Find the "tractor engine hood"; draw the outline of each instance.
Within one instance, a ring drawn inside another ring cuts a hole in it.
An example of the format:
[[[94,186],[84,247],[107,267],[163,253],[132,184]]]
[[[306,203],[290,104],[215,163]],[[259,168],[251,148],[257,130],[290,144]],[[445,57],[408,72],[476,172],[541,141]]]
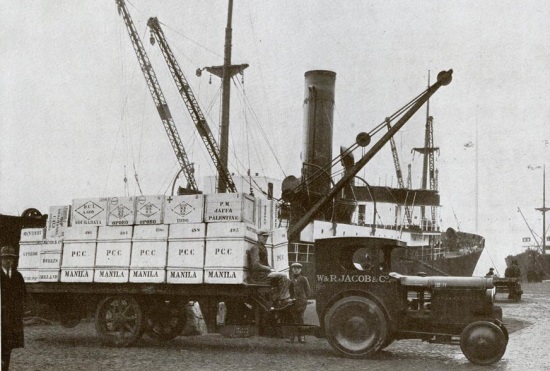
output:
[[[435,276],[428,276],[424,277],[420,276],[412,276],[402,275],[392,271],[389,275],[399,281],[401,285],[412,287],[420,287],[440,289],[483,289],[485,290],[494,288],[493,280],[492,278],[478,277],[457,277]]]

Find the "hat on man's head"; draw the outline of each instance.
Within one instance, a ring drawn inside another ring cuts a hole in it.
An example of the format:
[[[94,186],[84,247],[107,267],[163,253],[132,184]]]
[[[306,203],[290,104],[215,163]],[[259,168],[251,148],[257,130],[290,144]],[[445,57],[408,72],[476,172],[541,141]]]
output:
[[[266,230],[260,230],[257,232],[258,236],[269,236],[270,234],[270,232]]]
[[[495,269],[493,268],[488,269],[491,271],[492,271]]]
[[[18,255],[15,250],[16,249],[11,246],[4,246],[3,248],[2,246],[0,253],[1,257],[7,257],[9,256],[14,257],[18,257]]]
[[[302,264],[296,262],[291,264],[291,268],[302,268]]]

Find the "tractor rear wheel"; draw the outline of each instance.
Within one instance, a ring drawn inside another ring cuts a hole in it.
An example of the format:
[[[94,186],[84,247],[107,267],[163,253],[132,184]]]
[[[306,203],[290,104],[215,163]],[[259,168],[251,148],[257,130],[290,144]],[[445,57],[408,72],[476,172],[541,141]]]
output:
[[[367,298],[359,296],[350,296],[341,299],[332,305],[325,316],[324,322],[326,336],[331,346],[338,352],[348,357],[355,358],[362,358],[371,356],[380,350],[386,343],[388,332],[388,325],[382,308],[374,302]]]

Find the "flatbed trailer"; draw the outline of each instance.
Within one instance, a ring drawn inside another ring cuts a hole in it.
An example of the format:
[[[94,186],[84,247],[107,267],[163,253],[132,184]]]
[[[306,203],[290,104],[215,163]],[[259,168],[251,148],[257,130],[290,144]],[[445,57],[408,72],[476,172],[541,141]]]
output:
[[[261,334],[265,319],[263,314],[270,311],[269,295],[272,287],[268,284],[179,284],[157,283],[89,283],[43,282],[27,284],[27,291],[36,301],[53,307],[60,314],[62,326],[71,327],[76,326],[81,319],[89,316],[90,312],[94,313],[97,333],[102,342],[109,346],[123,347],[132,345],[145,333],[154,338],[167,340],[180,336],[186,323],[187,314],[185,308],[189,302],[198,301],[209,331],[214,332],[218,330],[216,320],[218,303],[223,302],[231,308],[232,315],[244,316],[243,310],[257,325]]]

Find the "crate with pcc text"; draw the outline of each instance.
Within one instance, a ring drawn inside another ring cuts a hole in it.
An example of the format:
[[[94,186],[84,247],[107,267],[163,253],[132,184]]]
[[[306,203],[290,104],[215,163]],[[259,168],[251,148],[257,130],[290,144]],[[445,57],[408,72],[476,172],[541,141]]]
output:
[[[205,247],[206,223],[190,223],[188,224],[172,224],[169,229],[168,244],[168,255],[166,271],[168,283],[194,284],[203,282],[203,274]]]
[[[135,218],[136,214],[135,205],[136,197],[109,197],[108,207],[107,226],[132,225],[135,223]]]
[[[107,226],[98,228],[97,246],[96,253],[94,277],[94,282],[109,282],[124,283],[129,281],[129,271],[131,252],[131,248],[133,232],[133,226]]]
[[[257,229],[247,223],[212,223],[207,225],[207,233],[205,254],[204,283],[225,283],[229,284],[242,283],[246,282],[248,262],[248,253],[253,246],[257,243]]]
[[[164,209],[165,195],[157,195],[155,196],[140,196],[136,197],[135,207],[136,213],[135,224],[138,225],[163,224],[164,220]]]
[[[110,198],[83,198],[79,199],[73,199],[71,215],[71,226],[103,226],[107,224],[108,202]]]
[[[165,197],[164,208],[164,223],[167,224],[194,223],[199,223],[203,222],[204,206],[205,195],[201,194],[195,195],[185,195],[169,196]]]
[[[214,194],[207,194],[205,197],[205,217],[204,221],[207,223],[217,223],[222,222],[229,223],[242,222],[251,224],[255,224],[255,197],[243,193],[218,193]]]
[[[162,283],[166,281],[166,270],[168,238],[168,225],[165,224],[161,225],[151,225],[135,226],[132,242],[132,249],[130,267],[130,282]]]
[[[89,225],[83,225],[81,226],[72,226],[66,229],[63,244],[63,249],[61,271],[61,282],[92,282],[95,259],[98,227]]]
[[[52,239],[58,239],[63,238],[65,229],[69,226],[69,220],[71,212],[71,205],[64,205],[62,206],[50,206],[47,222],[46,233],[46,237]]]

